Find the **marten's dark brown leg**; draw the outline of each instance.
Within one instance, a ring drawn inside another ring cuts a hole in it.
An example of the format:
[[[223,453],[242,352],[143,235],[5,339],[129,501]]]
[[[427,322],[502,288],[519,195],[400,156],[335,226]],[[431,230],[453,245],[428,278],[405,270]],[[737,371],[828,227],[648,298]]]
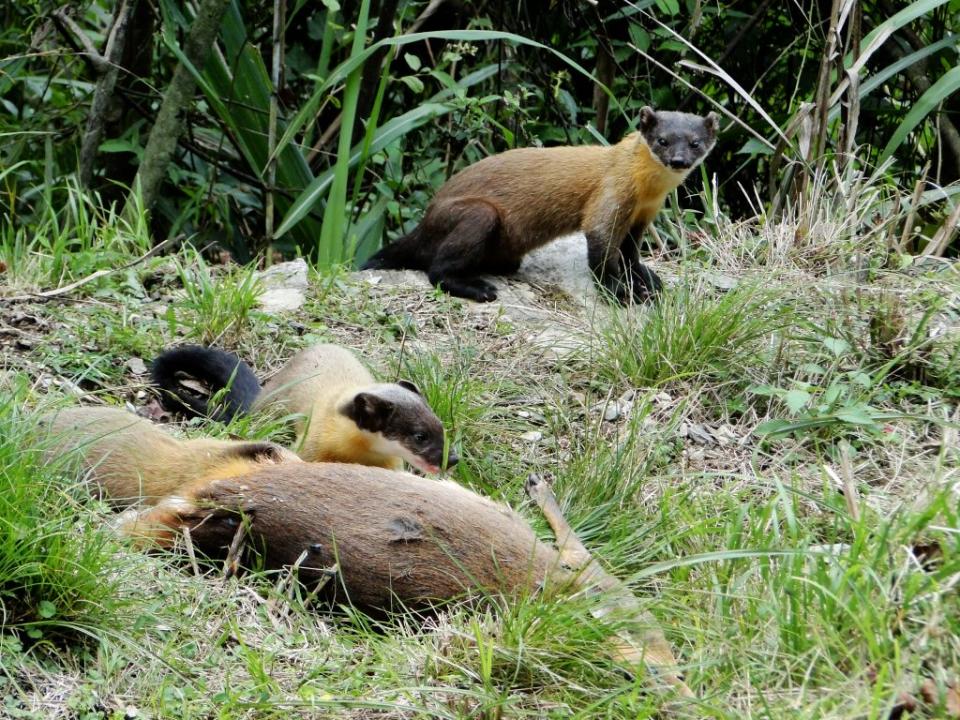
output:
[[[638,223],[624,240],[621,250],[625,278],[629,285],[633,302],[638,303],[644,302],[658,295],[662,289],[662,282],[655,272],[639,260],[639,245],[648,226],[647,223]]]
[[[485,268],[492,244],[498,241],[500,219],[496,209],[486,203],[476,202],[457,208],[459,217],[452,229],[438,244],[428,272],[429,281],[452,295],[480,302],[488,302],[497,299],[497,288],[492,284],[475,276]]]
[[[628,289],[624,282],[621,255],[618,249],[613,247],[609,237],[606,233],[588,231],[586,235],[588,250],[588,265],[597,282],[622,304],[627,304],[629,297]]]

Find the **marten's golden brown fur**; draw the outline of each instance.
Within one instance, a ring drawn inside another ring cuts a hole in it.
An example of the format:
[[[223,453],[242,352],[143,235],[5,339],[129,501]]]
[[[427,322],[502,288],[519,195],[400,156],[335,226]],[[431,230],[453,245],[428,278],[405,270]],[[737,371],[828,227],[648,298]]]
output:
[[[46,421],[50,441],[45,449],[48,460],[56,459],[69,452],[76,452],[89,479],[114,506],[123,507],[140,502],[150,503],[178,492],[181,487],[199,478],[210,479],[244,474],[261,465],[282,461],[300,462],[295,454],[274,443],[206,439],[176,439],[150,421],[117,408],[74,407],[61,410]]]
[[[404,380],[391,383],[378,383],[350,349],[330,344],[318,344],[298,352],[261,390],[252,370],[234,355],[218,349],[187,344],[164,352],[151,364],[154,381],[164,392],[163,401],[189,413],[231,419],[236,413],[270,407],[295,415],[298,438],[295,448],[302,459],[314,462],[349,462],[401,470],[404,460],[426,472],[439,472],[441,466],[452,467],[459,461],[453,449],[446,449],[444,428],[416,386]],[[214,394],[225,389],[219,405],[213,405],[206,396],[200,398],[179,380],[185,375],[205,383]]]
[[[663,204],[666,195],[680,185],[691,170],[702,161],[715,143],[718,119],[713,112],[704,117],[678,112],[656,112],[647,106],[640,111],[640,130],[610,147],[593,146],[516,149],[486,158],[455,175],[441,187],[428,207],[420,224],[408,235],[379,251],[363,267],[425,269],[431,282],[449,293],[482,302],[496,299],[496,288],[477,274],[510,274],[518,269],[523,255],[559,236],[581,229],[587,236],[589,265],[598,282],[621,302],[645,300],[661,288],[658,277],[639,261],[638,240]],[[634,238],[626,240],[632,228]]]

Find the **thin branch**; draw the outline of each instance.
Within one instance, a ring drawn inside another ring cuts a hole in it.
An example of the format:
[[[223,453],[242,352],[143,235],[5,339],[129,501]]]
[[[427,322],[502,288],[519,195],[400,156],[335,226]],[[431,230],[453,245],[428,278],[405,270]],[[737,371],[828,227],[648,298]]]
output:
[[[129,15],[129,6],[126,0],[120,0],[113,25],[109,34],[104,51],[105,69],[96,85],[81,145],[79,164],[79,176],[81,184],[86,187],[90,187],[93,178],[94,164],[103,133],[106,117],[113,95],[119,72],[120,63],[126,39]]]
[[[61,296],[96,279],[131,268],[156,255],[163,249],[175,241],[181,240],[183,236],[174,236],[166,239],[153,247],[145,253],[134,260],[120,266],[111,268],[98,270],[68,285],[42,292],[25,295],[2,298],[6,302],[17,302],[47,300]]]
[[[97,73],[105,73],[109,66],[107,60],[103,57],[83,30],[67,13],[67,8],[63,7],[52,13],[51,18],[58,29],[64,36],[75,41],[79,46],[78,50],[92,66]]]
[[[285,25],[286,5],[285,0],[275,0],[274,5],[272,36],[272,45],[271,90],[268,125],[268,157],[266,190],[264,205],[265,236],[268,243],[272,243],[274,231],[275,198],[272,190],[276,185],[277,156],[276,158],[277,129],[279,106],[279,95],[282,75],[283,53],[283,30]],[[267,252],[267,263],[269,263],[273,252]]]

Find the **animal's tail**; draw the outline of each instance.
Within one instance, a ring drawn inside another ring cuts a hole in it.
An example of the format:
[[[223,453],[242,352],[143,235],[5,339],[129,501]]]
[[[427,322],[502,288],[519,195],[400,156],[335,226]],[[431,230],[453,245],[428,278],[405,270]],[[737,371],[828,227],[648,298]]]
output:
[[[627,585],[604,570],[588,551],[565,518],[551,488],[538,474],[530,474],[526,480],[525,489],[544,515],[555,535],[562,563],[576,573],[576,585],[582,588],[600,590],[606,594],[605,601],[592,613],[597,617],[611,615],[634,626],[633,630],[621,629],[612,639],[611,649],[613,657],[619,662],[635,666],[644,664],[658,674],[683,697],[695,697],[685,682],[671,647],[655,619],[643,609]]]
[[[217,349],[195,345],[184,345],[164,352],[151,364],[151,375],[154,383],[162,390],[161,401],[170,410],[181,411],[192,416],[204,416],[223,421],[229,421],[238,414],[248,412],[260,392],[259,382],[250,367],[232,353]],[[205,393],[194,390],[183,383],[183,379],[193,379],[203,385],[209,392]]]
[[[413,231],[384,247],[372,256],[361,266],[361,270],[376,269],[415,269],[422,270],[426,269],[421,256],[423,250],[419,225]]]

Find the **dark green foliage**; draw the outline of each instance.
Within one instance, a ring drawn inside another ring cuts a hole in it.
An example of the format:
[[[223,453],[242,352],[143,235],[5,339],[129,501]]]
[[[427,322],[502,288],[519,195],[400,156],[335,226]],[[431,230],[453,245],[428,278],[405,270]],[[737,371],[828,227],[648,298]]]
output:
[[[218,48],[203,68],[195,68],[198,92],[151,221],[155,239],[186,232],[199,248],[215,243],[245,261],[266,250],[310,255],[325,265],[365,256],[412,225],[435,189],[454,171],[491,153],[519,146],[615,141],[632,128],[641,105],[698,112],[721,108],[732,118],[709,160],[709,172],[717,174],[721,206],[737,217],[756,213],[755,195],[778,211],[804,193],[810,169],[854,151],[858,168],[892,155],[901,186],[911,189],[918,177],[943,186],[960,177],[960,139],[955,122],[958,99],[955,41],[960,12],[955,1],[916,0],[903,7],[883,0],[856,3],[843,20],[832,66],[821,63],[830,42],[830,4],[673,0],[592,3],[553,0],[545,13],[540,3],[446,2],[426,18],[422,2],[285,3],[281,84],[275,89],[271,29],[279,4],[233,1],[226,12]],[[86,43],[103,50],[115,2],[92,0],[73,6],[71,25],[42,0],[7,4],[0,14],[0,115],[1,211],[34,224],[58,206],[63,178],[75,171],[97,68],[77,50]],[[181,55],[179,46],[192,22],[192,7],[176,0],[134,0],[122,71],[109,111],[92,184],[106,202],[122,200],[140,162],[162,93]],[[843,91],[839,62],[855,62],[863,54],[859,86]],[[921,212],[928,238],[942,222],[939,201]],[[414,29],[430,39],[403,36]]]

